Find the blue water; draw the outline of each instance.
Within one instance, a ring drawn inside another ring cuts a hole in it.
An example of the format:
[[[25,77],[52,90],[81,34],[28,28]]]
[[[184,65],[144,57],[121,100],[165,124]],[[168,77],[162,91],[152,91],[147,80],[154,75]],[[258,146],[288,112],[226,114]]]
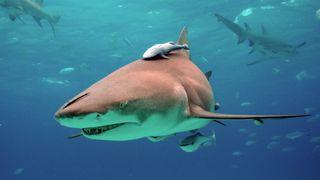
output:
[[[23,16],[24,24],[19,21],[11,22],[4,11],[0,11],[0,114],[0,180],[23,179],[84,180],[161,179],[260,180],[280,179],[295,180],[320,180],[320,142],[310,142],[311,138],[320,136],[320,108],[319,104],[320,80],[320,19],[316,19],[316,10],[320,8],[320,1],[312,0],[279,1],[275,0],[245,0],[237,1],[219,0],[215,1],[205,0],[200,1],[192,0],[151,0],[147,1],[129,0],[106,1],[102,0],[89,1],[85,0],[45,0],[44,9],[51,14],[62,16],[56,27],[55,39],[49,25],[43,20],[43,28],[39,28],[30,16]],[[213,70],[213,77],[210,81],[215,91],[215,96],[222,106],[219,112],[251,114],[312,113],[312,117],[274,121],[266,121],[264,125],[258,127],[251,121],[225,121],[226,128],[214,122],[200,131],[208,135],[214,128],[217,138],[217,146],[202,147],[194,153],[183,152],[178,146],[180,141],[189,134],[185,133],[169,138],[161,142],[153,143],[145,139],[122,142],[96,141],[83,138],[66,139],[70,135],[79,131],[60,126],[53,118],[55,111],[66,101],[96,81],[120,67],[141,57],[142,53],[151,45],[177,39],[180,30],[184,25],[188,26],[191,52],[193,61],[204,71]],[[247,22],[253,29],[260,30],[260,24],[264,24],[271,34],[293,44],[298,44],[306,40],[307,45],[299,49],[299,54],[284,59],[271,59],[254,66],[245,65],[261,57],[258,53],[247,55],[250,49],[246,44],[236,45],[237,38],[224,26],[216,20],[213,13],[219,13],[230,19],[234,20],[237,16],[240,24]],[[296,139],[287,139],[286,134],[296,131],[302,132],[302,136]],[[75,71],[68,74],[58,73],[64,67],[74,67]],[[252,13],[246,16],[239,15],[243,10],[251,8]],[[273,141],[280,143],[271,148],[266,147]],[[272,136],[281,136],[279,140],[272,140]],[[246,141],[254,141],[252,145],[246,145]],[[302,72],[303,77],[295,77]]]

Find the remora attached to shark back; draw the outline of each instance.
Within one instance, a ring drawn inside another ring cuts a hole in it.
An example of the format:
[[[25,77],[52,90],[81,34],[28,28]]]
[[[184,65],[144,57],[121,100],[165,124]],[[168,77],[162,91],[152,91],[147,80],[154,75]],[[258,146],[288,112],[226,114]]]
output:
[[[218,14],[215,14],[215,15],[220,23],[221,22],[229,29],[238,36],[238,44],[239,44],[247,40],[248,40],[250,48],[251,47],[252,47],[251,51],[248,53],[250,54],[257,51],[264,55],[271,57],[284,57],[295,54],[297,53],[297,49],[305,45],[306,43],[307,42],[303,42],[295,46],[282,41],[276,38],[271,36],[263,25],[261,27],[261,33],[254,32],[249,26],[248,24],[244,24],[245,28],[243,28],[239,25],[224,17]]]
[[[174,134],[199,129],[205,126],[210,122],[219,119],[256,119],[260,121],[265,118],[285,118],[302,117],[306,115],[243,115],[221,114],[214,112],[216,103],[214,99],[213,92],[206,76],[190,59],[188,50],[182,49],[168,55],[168,60],[160,60],[148,61],[141,59],[135,61],[118,69],[99,81],[95,83],[63,105],[55,114],[55,118],[61,125],[69,127],[82,129],[81,133],[86,137],[92,139],[122,141],[150,137],[167,137]],[[187,31],[184,27],[177,42],[179,44],[188,44]],[[71,137],[77,137],[80,135],[75,135]]]
[[[49,23],[51,27],[54,34],[55,34],[55,30],[54,26],[59,22],[60,16],[53,16],[48,13],[42,8],[43,2],[43,0],[4,0],[0,1],[0,6],[6,10],[8,14],[10,19],[13,21],[17,18],[23,21],[20,19],[20,15],[27,14],[33,17],[33,18],[40,27],[42,27],[41,20],[44,19]]]

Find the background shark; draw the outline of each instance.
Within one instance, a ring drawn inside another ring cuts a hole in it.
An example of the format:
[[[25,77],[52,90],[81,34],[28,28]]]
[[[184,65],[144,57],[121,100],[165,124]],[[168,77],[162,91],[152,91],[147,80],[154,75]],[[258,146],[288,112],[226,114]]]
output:
[[[49,23],[51,27],[54,34],[55,34],[55,30],[54,26],[59,22],[60,16],[53,16],[44,11],[42,7],[43,3],[43,0],[1,0],[0,3],[0,7],[2,7],[8,14],[9,18],[13,21],[18,18],[19,19],[23,22],[20,17],[22,15],[28,14],[28,15],[32,16],[39,26],[42,27],[41,20],[44,19]]]
[[[60,124],[71,128],[77,128],[82,129],[81,134],[90,139],[121,141],[151,137],[163,137],[182,132],[187,132],[205,127],[209,123],[218,119],[255,119],[260,120],[266,118],[285,118],[302,117],[306,115],[243,115],[223,114],[215,113],[215,102],[212,89],[205,75],[189,58],[189,51],[185,50],[178,50],[168,55],[169,59],[161,59],[150,61],[140,59],[122,67],[94,84],[66,103],[56,112],[55,117]],[[183,29],[178,40],[178,44],[188,44],[187,33],[186,27]]]
[[[251,47],[252,47],[251,51],[248,53],[251,54],[256,51],[258,52],[269,57],[284,57],[296,54],[297,53],[297,49],[305,45],[306,43],[307,42],[303,42],[297,45],[291,45],[276,38],[271,36],[263,25],[261,27],[261,33],[254,32],[249,26],[248,24],[244,23],[245,29],[230,20],[229,20],[218,14],[215,14],[215,15],[220,23],[221,22],[227,27],[234,33],[238,36],[238,44],[239,44],[247,40],[248,40],[250,48]],[[248,64],[255,64],[256,62]]]

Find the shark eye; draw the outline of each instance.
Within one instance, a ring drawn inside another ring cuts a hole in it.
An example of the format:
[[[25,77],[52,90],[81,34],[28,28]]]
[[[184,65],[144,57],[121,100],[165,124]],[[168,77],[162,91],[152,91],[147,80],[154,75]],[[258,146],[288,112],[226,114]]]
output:
[[[119,109],[121,110],[127,107],[128,106],[128,102],[130,101],[123,101],[125,102],[120,102],[119,105]]]

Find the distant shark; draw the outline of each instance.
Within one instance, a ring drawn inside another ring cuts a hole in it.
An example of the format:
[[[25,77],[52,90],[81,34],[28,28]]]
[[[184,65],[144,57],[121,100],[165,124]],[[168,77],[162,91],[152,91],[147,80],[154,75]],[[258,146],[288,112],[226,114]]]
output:
[[[0,0],[0,7],[4,8],[7,12],[9,16],[9,18],[13,21],[18,18],[19,19],[23,22],[20,17],[20,16],[24,14],[28,14],[32,16],[39,26],[42,27],[41,20],[42,19],[44,19],[48,21],[51,27],[54,34],[55,34],[55,30],[54,26],[59,22],[60,16],[53,16],[44,11],[42,7],[43,1],[44,0]]]
[[[245,29],[240,26],[237,24],[229,20],[218,14],[214,14],[220,22],[221,22],[227,27],[234,33],[238,36],[238,45],[246,40],[250,41],[249,42],[249,46],[252,47],[251,51],[248,53],[250,54],[256,51],[260,53],[269,57],[284,57],[292,55],[297,53],[297,49],[305,45],[306,43],[307,42],[303,42],[297,45],[291,45],[280,40],[274,37],[270,36],[266,29],[263,25],[261,26],[262,32],[261,34],[256,32],[252,31],[248,24],[244,23]],[[257,61],[252,63],[248,65],[252,65],[257,63],[261,61]]]
[[[135,61],[120,68],[94,84],[64,104],[55,114],[55,118],[61,125],[73,128],[81,129],[81,133],[70,137],[72,138],[83,135],[88,138],[93,139],[100,140],[121,141],[132,140],[141,138],[162,139],[181,132],[193,132],[208,125],[211,121],[224,120],[240,120],[251,119],[262,122],[263,119],[275,119],[303,117],[307,115],[249,115],[223,114],[214,112],[216,103],[213,94],[213,92],[208,80],[210,73],[205,74],[191,61],[188,50],[182,49],[168,53],[168,59],[161,58],[150,61],[140,59]],[[188,44],[187,29],[183,28],[177,43],[181,45]]]

